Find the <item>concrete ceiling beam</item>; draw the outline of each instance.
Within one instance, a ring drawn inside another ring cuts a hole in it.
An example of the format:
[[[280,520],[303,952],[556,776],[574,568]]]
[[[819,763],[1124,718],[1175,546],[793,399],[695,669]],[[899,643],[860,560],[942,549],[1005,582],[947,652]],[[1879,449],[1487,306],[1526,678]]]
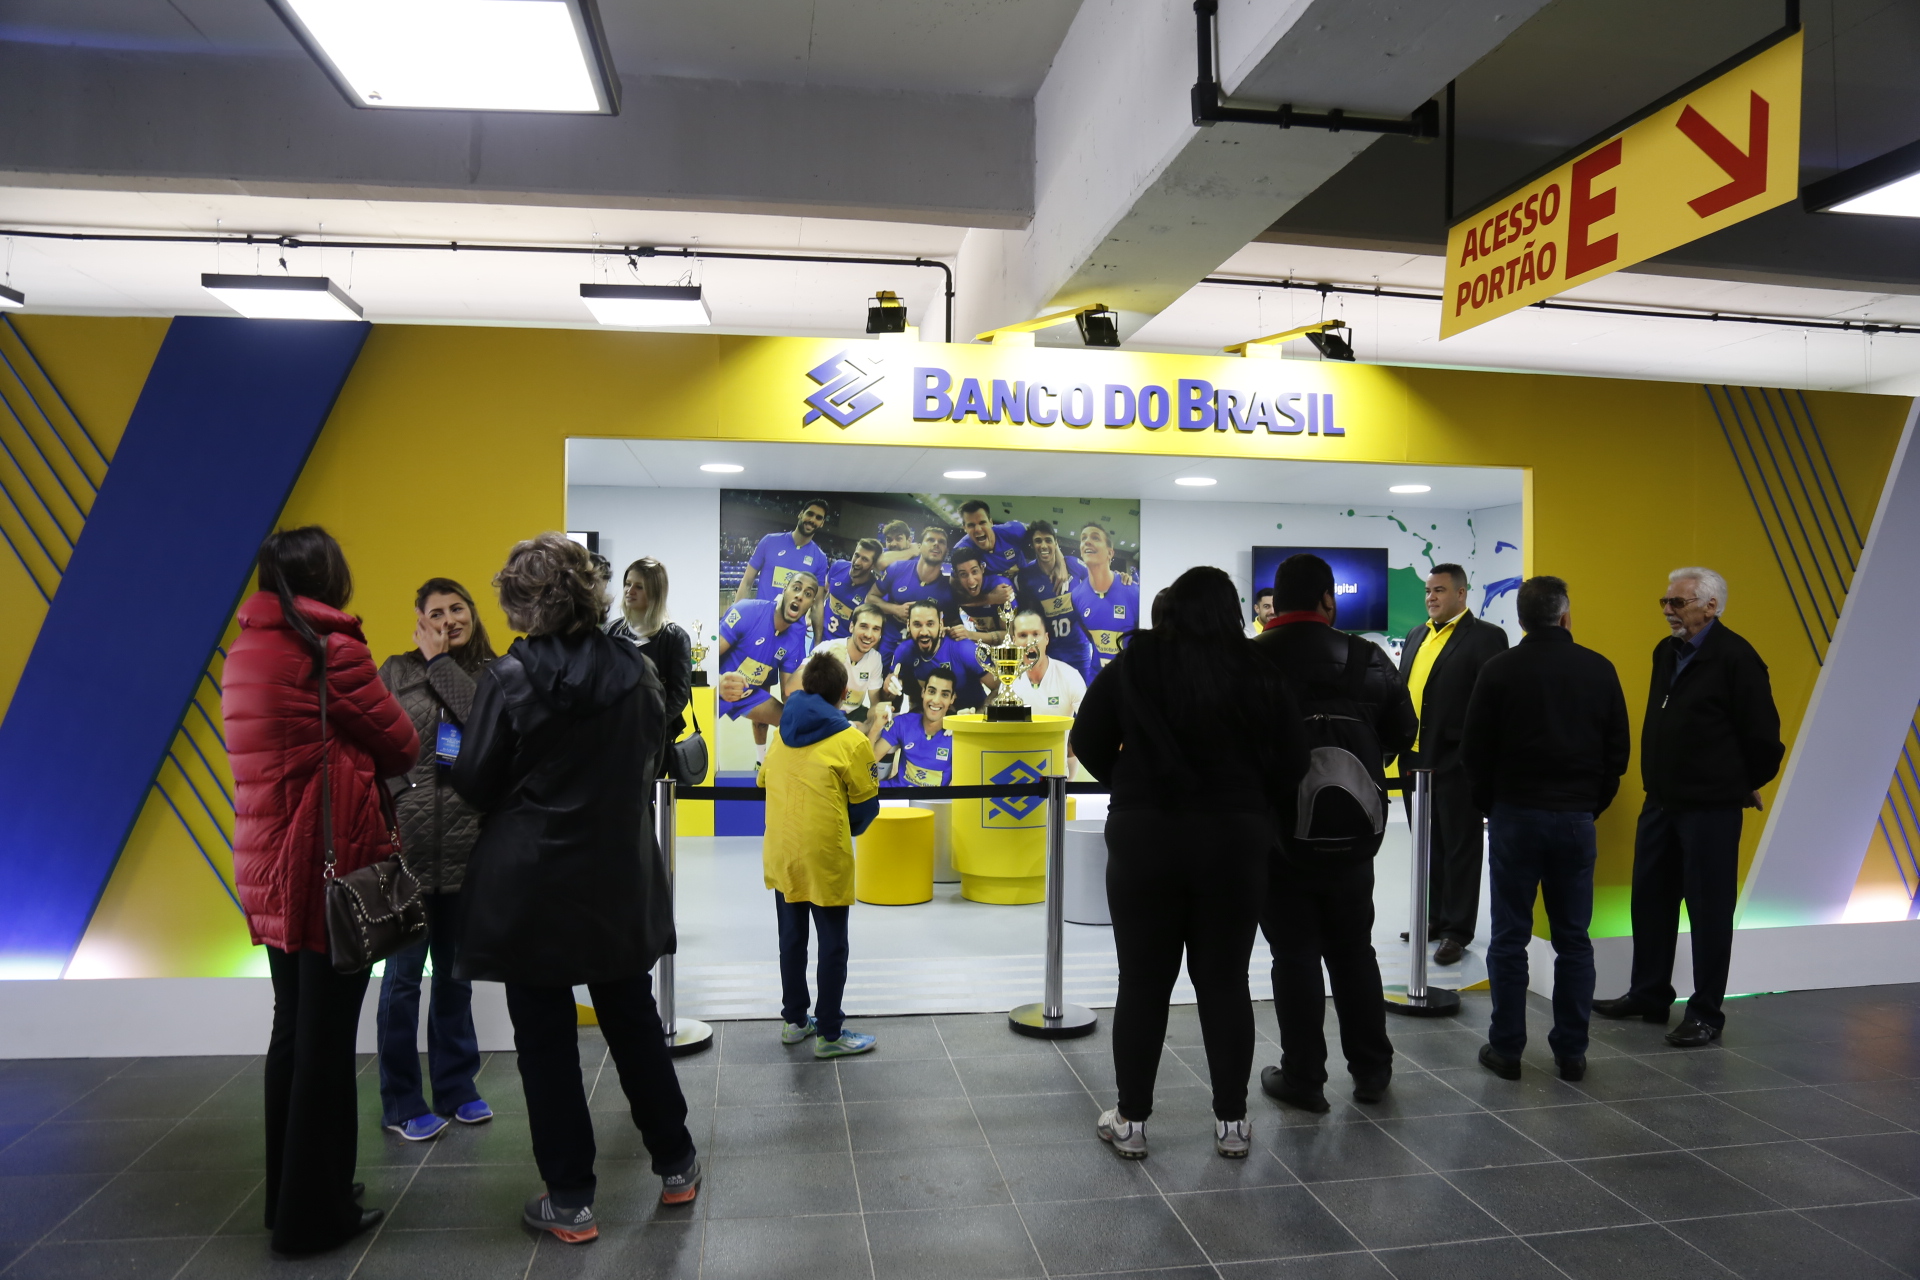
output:
[[[1196,76],[1195,22],[1191,0],[1087,0],[1075,20],[1035,101],[1035,216],[1024,231],[975,231],[963,245],[959,272],[963,331],[978,332],[1050,310],[1101,302],[1121,311],[1123,337],[1165,308],[1372,144],[1377,135],[1240,124],[1193,126],[1189,95]],[[1224,0],[1215,54],[1229,92],[1240,100],[1405,117],[1514,31],[1543,0]]]
[[[1026,226],[1033,208],[1032,104],[1014,98],[624,75],[622,112],[616,117],[362,110],[350,106],[306,57],[131,52],[0,42],[0,168],[14,185],[213,192],[754,213],[1005,228]]]

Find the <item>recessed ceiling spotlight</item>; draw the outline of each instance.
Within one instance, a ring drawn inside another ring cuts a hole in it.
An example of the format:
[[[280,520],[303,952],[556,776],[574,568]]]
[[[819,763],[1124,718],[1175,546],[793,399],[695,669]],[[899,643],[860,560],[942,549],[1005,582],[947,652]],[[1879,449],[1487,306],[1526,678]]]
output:
[[[943,473],[944,478],[954,480],[976,480],[985,478],[986,472],[978,470],[950,470]]]
[[[327,277],[251,275],[202,273],[202,287],[244,317],[252,319],[298,319],[340,321],[359,321],[363,319],[362,308]]]
[[[619,79],[612,71],[596,0],[271,0],[281,17],[353,105],[365,108],[467,110],[617,114]]]
[[[705,326],[711,324],[711,315],[704,300],[701,286],[651,286],[582,284],[579,289],[582,300],[599,323],[613,327],[648,328]]]
[[[723,474],[735,474],[743,471],[743,466],[737,464],[714,462],[700,465],[700,469],[704,472]]]
[[[1215,478],[1198,476],[1177,477],[1174,482],[1176,485],[1190,487],[1202,487],[1213,486],[1218,482]]]
[[[25,303],[25,296],[23,292],[0,284],[0,310],[24,308]]]
[[[1399,484],[1390,486],[1390,492],[1396,494],[1417,494],[1431,492],[1431,486],[1424,484]]]

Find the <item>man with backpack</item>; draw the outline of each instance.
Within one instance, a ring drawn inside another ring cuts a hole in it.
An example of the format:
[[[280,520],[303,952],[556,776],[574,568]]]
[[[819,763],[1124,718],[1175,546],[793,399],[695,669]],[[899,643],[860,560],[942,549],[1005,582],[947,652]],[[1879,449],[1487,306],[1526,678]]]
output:
[[[1616,669],[1602,655],[1572,642],[1567,583],[1556,576],[1526,579],[1517,594],[1517,617],[1526,634],[1520,644],[1488,660],[1468,704],[1461,750],[1476,808],[1489,814],[1492,939],[1486,956],[1493,1004],[1488,1044],[1479,1051],[1479,1063],[1506,1079],[1519,1079],[1527,1034],[1528,954],[1536,891],[1544,905],[1556,956],[1553,987],[1554,1026],[1547,1037],[1561,1077],[1574,1082],[1584,1078],[1595,971],[1590,933],[1596,848],[1594,820],[1612,802],[1629,761],[1632,733]]]
[[[1373,857],[1379,847],[1386,820],[1385,762],[1410,747],[1419,726],[1412,703],[1388,656],[1377,645],[1334,629],[1337,615],[1333,570],[1324,559],[1304,552],[1285,559],[1276,573],[1273,616],[1253,646],[1276,670],[1299,706],[1311,755],[1308,775],[1297,788],[1273,798],[1280,826],[1261,923],[1273,956],[1272,977],[1282,1050],[1282,1064],[1262,1070],[1262,1089],[1277,1100],[1314,1112],[1328,1111],[1322,962],[1330,979],[1343,1050],[1358,1102],[1379,1102],[1391,1078],[1393,1052],[1386,1031],[1381,975],[1373,946]]]

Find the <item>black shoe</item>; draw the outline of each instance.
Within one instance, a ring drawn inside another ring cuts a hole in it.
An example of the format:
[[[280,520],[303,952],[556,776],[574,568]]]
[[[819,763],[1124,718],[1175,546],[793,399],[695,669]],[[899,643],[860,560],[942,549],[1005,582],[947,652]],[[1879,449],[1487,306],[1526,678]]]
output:
[[[1442,967],[1448,967],[1458,964],[1465,954],[1465,945],[1456,939],[1446,938],[1440,942],[1433,956],[1434,963]]]
[[[1324,1113],[1330,1110],[1330,1105],[1325,1097],[1321,1086],[1304,1084],[1287,1079],[1278,1067],[1270,1066],[1262,1069],[1261,1086],[1264,1093],[1278,1101],[1309,1112]]]
[[[356,1182],[352,1184],[350,1199],[356,1203],[360,1201],[364,1198],[366,1187],[364,1182]]]
[[[1390,1084],[1392,1073],[1390,1068],[1378,1074],[1364,1078],[1355,1077],[1352,1095],[1356,1101],[1366,1104],[1374,1104],[1380,1102]]]
[[[1587,1062],[1584,1056],[1555,1058],[1560,1078],[1572,1082],[1577,1082],[1583,1079],[1586,1072]]]
[[[1705,1047],[1721,1037],[1721,1029],[1700,1022],[1689,1016],[1675,1029],[1665,1036],[1666,1043],[1676,1048],[1694,1048]]]
[[[328,1252],[364,1233],[377,1225],[384,1219],[385,1211],[381,1209],[362,1210],[356,1224],[337,1240],[331,1243],[310,1248],[285,1249],[269,1245],[269,1253],[278,1260],[297,1260],[311,1257]]]
[[[1521,1078],[1521,1064],[1518,1060],[1506,1058],[1495,1051],[1490,1044],[1484,1044],[1478,1052],[1478,1060],[1481,1065],[1504,1079],[1517,1080]]]
[[[1669,1022],[1671,1014],[1670,1006],[1660,1007],[1649,1006],[1628,996],[1613,999],[1597,999],[1592,1002],[1592,1013],[1610,1019],[1624,1019],[1639,1017],[1650,1023],[1665,1025]]]

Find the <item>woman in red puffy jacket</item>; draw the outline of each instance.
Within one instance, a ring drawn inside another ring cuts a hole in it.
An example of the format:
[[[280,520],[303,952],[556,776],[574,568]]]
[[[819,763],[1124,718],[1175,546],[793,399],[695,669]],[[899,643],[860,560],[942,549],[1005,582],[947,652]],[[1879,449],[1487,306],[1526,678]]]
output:
[[[331,967],[325,919],[325,838],[321,816],[323,778],[330,783],[335,874],[345,874],[395,854],[380,779],[406,773],[419,746],[411,720],[378,678],[358,620],[342,612],[351,594],[351,575],[337,541],[317,526],[273,533],[260,548],[257,591],[239,609],[241,631],[225,662],[222,705],[236,794],[234,877],[255,943],[266,946],[276,1003],[265,1069],[267,1152],[265,1215],[275,1253],[297,1255],[329,1249],[377,1223],[383,1214],[357,1205],[353,1177],[357,1153],[356,1032],[368,974],[340,975]],[[319,708],[324,668],[327,726],[323,740]]]

